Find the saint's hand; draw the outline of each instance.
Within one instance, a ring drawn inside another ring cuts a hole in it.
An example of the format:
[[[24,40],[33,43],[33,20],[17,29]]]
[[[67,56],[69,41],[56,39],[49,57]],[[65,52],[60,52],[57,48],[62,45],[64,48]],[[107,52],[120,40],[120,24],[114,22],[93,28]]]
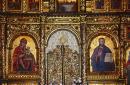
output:
[[[19,58],[21,58],[25,56],[25,54],[21,54],[20,56],[19,54]]]

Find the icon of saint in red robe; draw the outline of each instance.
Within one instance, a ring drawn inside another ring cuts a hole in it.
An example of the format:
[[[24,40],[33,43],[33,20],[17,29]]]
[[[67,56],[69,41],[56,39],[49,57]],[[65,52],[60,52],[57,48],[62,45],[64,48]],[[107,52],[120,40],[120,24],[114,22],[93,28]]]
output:
[[[31,72],[35,71],[35,66],[36,68],[35,63],[35,59],[33,54],[31,53],[30,48],[31,47],[26,47],[27,43],[27,40],[24,38],[23,37],[20,41],[20,42],[19,46],[15,48],[13,55],[13,71],[20,72]]]

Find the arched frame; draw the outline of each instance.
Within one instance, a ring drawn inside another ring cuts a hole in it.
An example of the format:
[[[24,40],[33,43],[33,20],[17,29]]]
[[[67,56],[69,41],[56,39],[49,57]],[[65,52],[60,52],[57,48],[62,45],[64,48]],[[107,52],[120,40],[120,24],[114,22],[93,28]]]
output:
[[[6,57],[8,58],[6,58],[8,62],[6,63],[6,67],[7,71],[6,69],[6,74],[10,74],[8,76],[8,78],[12,79],[15,78],[13,79],[18,78],[18,79],[21,78],[19,79],[25,78],[29,79],[28,78],[36,79],[40,77],[40,74],[36,74],[40,71],[40,61],[41,57],[40,56],[40,51],[39,53],[40,49],[40,43],[38,43],[38,39],[37,39],[35,34],[31,33],[20,32],[22,33],[17,33],[15,34],[11,37],[9,39],[7,43],[7,52],[6,50],[7,54]],[[13,73],[12,68],[12,60],[11,62],[12,56],[13,42],[18,38],[20,37],[27,37],[31,39],[29,40],[33,40],[32,41],[35,45],[36,54],[35,59],[36,59],[35,62],[36,60],[37,71],[36,72],[32,72],[26,73],[27,72],[23,73],[17,73],[19,72]]]
[[[64,24],[64,25],[51,25],[51,27],[49,28],[48,26],[45,26],[46,29],[48,29],[48,28],[51,29],[48,31],[45,30],[45,33],[46,35],[45,35],[45,48],[44,49],[46,49],[48,45],[48,42],[50,38],[55,33],[59,31],[62,31],[63,30],[63,31],[67,31],[73,34],[72,35],[74,35],[75,38],[75,37],[79,48],[79,52],[80,52],[81,46],[80,44],[81,44],[81,40],[80,40],[80,31],[77,31],[79,28],[80,25],[76,25],[75,27],[74,25],[71,26],[71,25],[66,25]],[[47,65],[47,62],[46,61],[48,61],[46,60],[47,58],[46,58],[47,56],[46,55],[44,61],[45,62],[45,67],[48,68],[46,66]],[[44,74],[46,74],[46,77],[44,81],[46,80],[47,77],[47,68]],[[81,75],[81,69],[80,69],[80,75]],[[77,27],[78,29],[77,30],[75,29]],[[79,53],[81,57],[81,54]],[[80,61],[80,64],[81,64],[81,61]],[[82,60],[80,59],[80,60]],[[46,53],[46,52],[45,52]]]
[[[88,36],[90,38],[87,40],[86,47],[86,54],[85,52],[86,56],[86,61],[87,59],[86,64],[87,64],[86,67],[87,65],[86,70],[86,76],[88,76],[87,79],[90,80],[96,80],[99,79],[97,80],[108,79],[116,79],[121,75],[116,75],[121,73],[121,68],[120,70],[121,66],[120,67],[121,63],[120,60],[121,62],[120,53],[119,44],[118,37],[115,35],[111,33],[110,32],[110,31],[107,32],[99,32],[93,33]],[[91,72],[90,69],[90,50],[87,49],[90,49],[90,46],[94,38],[95,40],[95,38],[99,36],[105,36],[111,39],[113,43],[115,52],[116,57],[115,55],[115,63],[116,67],[115,65],[115,71],[109,72],[99,73],[101,72]],[[107,77],[104,76],[107,75]]]
[[[75,29],[75,27],[71,26],[67,26],[69,25],[65,26],[67,25],[59,26],[61,25],[52,27],[53,29],[46,35],[45,36],[45,42],[47,46],[47,43],[51,35],[53,35],[56,31],[61,30],[65,30],[70,32],[75,35],[75,36],[77,40],[78,42],[79,40],[78,45],[81,41],[80,40],[80,36],[79,31],[78,33]]]

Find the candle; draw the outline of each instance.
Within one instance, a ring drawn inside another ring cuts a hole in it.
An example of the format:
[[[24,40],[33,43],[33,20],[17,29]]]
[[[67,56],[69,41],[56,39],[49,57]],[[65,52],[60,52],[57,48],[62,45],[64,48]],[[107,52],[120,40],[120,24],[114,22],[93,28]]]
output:
[[[13,3],[15,3],[15,0],[12,0]]]
[[[59,40],[59,41],[61,45],[66,45],[64,44],[68,42],[68,38],[67,40],[66,35],[62,34],[62,35]]]
[[[65,1],[63,0],[57,0],[62,3],[63,2]]]
[[[71,2],[76,2],[76,0],[71,0]]]
[[[39,0],[35,0],[35,2],[39,2]]]

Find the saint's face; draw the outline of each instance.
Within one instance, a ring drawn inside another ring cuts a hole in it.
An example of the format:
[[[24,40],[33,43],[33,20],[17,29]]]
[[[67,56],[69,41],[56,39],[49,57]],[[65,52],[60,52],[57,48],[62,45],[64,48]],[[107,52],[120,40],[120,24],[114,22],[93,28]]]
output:
[[[103,39],[99,39],[99,45],[101,45],[101,46],[105,44],[105,40]]]
[[[25,42],[21,42],[21,47],[26,47],[26,43]]]

